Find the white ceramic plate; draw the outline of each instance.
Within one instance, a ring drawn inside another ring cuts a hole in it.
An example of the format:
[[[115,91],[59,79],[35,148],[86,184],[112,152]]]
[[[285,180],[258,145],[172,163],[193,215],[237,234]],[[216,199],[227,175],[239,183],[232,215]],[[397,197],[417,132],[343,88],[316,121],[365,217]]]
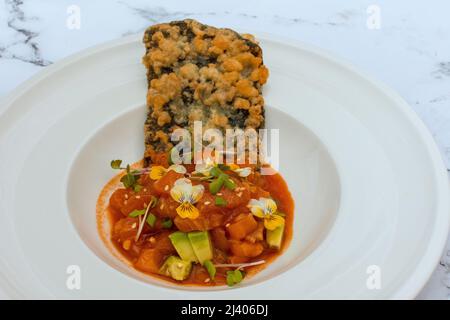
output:
[[[143,153],[142,125],[145,114],[146,72],[139,62],[144,50],[139,37],[130,37],[88,50],[52,65],[17,89],[3,101],[0,118],[0,200],[1,286],[12,297],[191,299],[413,298],[425,283],[437,263],[446,238],[449,222],[449,203],[446,171],[431,137],[423,125],[402,99],[383,86],[375,83],[345,64],[316,49],[290,41],[281,41],[266,35],[260,35],[264,59],[270,70],[269,82],[264,91],[267,107],[268,128],[280,128],[281,146],[281,172],[286,179],[296,202],[294,237],[288,251],[264,271],[235,288],[200,288],[178,287],[141,275],[110,254],[97,234],[95,219],[95,202],[102,185],[114,174],[108,166],[111,159],[120,158],[127,162],[137,161]],[[72,265],[80,266],[81,274],[81,290],[71,290],[66,286],[67,268]],[[370,275],[380,276],[380,288],[366,286]]]

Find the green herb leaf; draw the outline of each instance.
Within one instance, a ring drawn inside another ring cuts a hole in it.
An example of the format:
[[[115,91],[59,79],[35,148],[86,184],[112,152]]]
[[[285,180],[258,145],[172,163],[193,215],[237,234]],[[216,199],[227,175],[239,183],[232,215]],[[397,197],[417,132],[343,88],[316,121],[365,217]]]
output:
[[[227,203],[225,199],[221,197],[217,196],[215,198],[215,205],[218,206],[226,206]]]
[[[192,150],[190,151],[185,152],[185,150],[184,149],[178,150],[178,148],[177,147],[173,147],[172,149],[168,151],[168,164],[171,165],[175,164],[174,160],[172,156],[175,154],[177,154],[178,158],[180,159],[182,163],[191,163],[192,156],[193,152]]]
[[[155,215],[151,213],[149,213],[146,219],[146,221],[152,228],[155,224],[156,220],[157,219]]]
[[[130,188],[135,186],[137,180],[136,177],[130,174],[127,174],[123,176],[120,181],[121,181],[126,188]]]
[[[173,165],[174,164],[172,158],[172,153],[173,147],[170,151],[169,149],[168,156],[168,163],[169,165]]]
[[[112,160],[111,163],[111,168],[116,169],[121,169],[122,160]]]
[[[214,280],[216,273],[216,269],[213,263],[209,260],[208,260],[204,262],[204,266],[208,272],[209,275],[212,280]]]
[[[164,220],[161,224],[163,228],[170,229],[173,225],[173,223],[171,219],[168,218]]]
[[[129,217],[137,217],[145,214],[146,210],[144,209],[140,210],[136,210],[132,211],[129,215]]]
[[[141,186],[139,186],[137,182],[140,174],[141,174],[140,171],[136,170],[131,171],[130,165],[127,165],[126,169],[126,173],[120,180],[126,188],[132,188],[135,192],[139,192],[141,190]]]
[[[230,287],[234,286],[234,277],[232,273],[231,272],[233,271],[229,271],[227,272],[226,281],[227,285]]]
[[[233,286],[241,282],[244,276],[244,274],[239,270],[235,270],[233,271],[227,271],[226,281],[228,286]]]

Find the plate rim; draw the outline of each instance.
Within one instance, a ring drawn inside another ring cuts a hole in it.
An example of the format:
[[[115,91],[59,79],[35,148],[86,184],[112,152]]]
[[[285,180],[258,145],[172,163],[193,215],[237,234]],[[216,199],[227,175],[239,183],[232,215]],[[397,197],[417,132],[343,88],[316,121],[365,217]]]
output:
[[[436,217],[432,233],[428,242],[425,253],[419,260],[409,278],[400,285],[389,299],[410,299],[415,297],[425,285],[438,263],[446,243],[450,225],[449,194],[449,184],[447,171],[437,145],[428,129],[410,105],[397,93],[381,81],[376,79],[355,67],[350,62],[331,52],[310,44],[291,38],[263,32],[248,30],[259,39],[265,39],[281,45],[287,45],[321,57],[343,68],[366,81],[373,87],[377,88],[391,100],[393,101],[395,106],[411,124],[417,132],[427,150],[433,165],[434,179],[437,190]],[[105,42],[82,50],[68,56],[41,70],[18,86],[5,96],[0,99],[0,123],[7,123],[0,126],[0,141],[4,136],[22,114],[22,108],[12,108],[13,103],[29,90],[52,74],[79,60],[102,51],[141,40],[141,34],[134,34],[117,39]],[[0,271],[0,283],[4,283],[8,286],[14,285],[4,276],[3,267]],[[0,259],[0,264],[4,264]]]

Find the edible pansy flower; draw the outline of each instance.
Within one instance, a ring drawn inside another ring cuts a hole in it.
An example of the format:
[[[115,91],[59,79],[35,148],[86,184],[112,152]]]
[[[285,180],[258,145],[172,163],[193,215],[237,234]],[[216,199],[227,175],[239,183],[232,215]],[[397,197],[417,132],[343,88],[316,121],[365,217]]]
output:
[[[248,205],[253,215],[264,220],[264,224],[265,228],[269,230],[273,230],[283,225],[285,221],[283,217],[278,213],[277,208],[275,201],[269,198],[265,198],[261,197],[259,200],[251,199]]]
[[[236,173],[241,177],[246,177],[250,175],[251,173],[251,168],[249,167],[244,167],[242,168],[236,164],[232,164],[228,165],[230,169],[231,170]]]
[[[158,180],[164,176],[167,172],[171,171],[171,170],[181,174],[185,174],[187,172],[185,167],[181,165],[175,164],[166,168],[162,166],[153,166],[151,167],[149,175],[152,180]]]
[[[199,215],[199,210],[193,205],[199,201],[205,191],[203,185],[193,185],[189,179],[181,178],[176,180],[170,192],[171,197],[180,204],[176,209],[178,215],[182,218],[196,219]]]

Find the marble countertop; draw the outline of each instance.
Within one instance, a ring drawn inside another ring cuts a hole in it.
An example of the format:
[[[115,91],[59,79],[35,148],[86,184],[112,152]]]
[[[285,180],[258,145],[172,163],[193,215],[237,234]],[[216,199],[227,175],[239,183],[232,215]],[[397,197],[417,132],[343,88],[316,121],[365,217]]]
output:
[[[141,32],[150,24],[185,18],[194,18],[208,24],[233,28],[239,30],[262,31],[303,41],[325,49],[348,61],[367,74],[382,81],[395,90],[407,101],[428,127],[439,147],[446,165],[450,169],[450,49],[450,20],[448,16],[450,2],[444,0],[414,1],[400,0],[396,1],[382,0],[375,1],[349,0],[342,2],[330,0],[305,1],[239,0],[218,1],[126,0],[39,0],[0,0],[0,98],[37,72],[64,57],[91,46],[130,34]],[[442,259],[428,283],[419,295],[418,299],[450,299],[450,243],[449,239]]]

